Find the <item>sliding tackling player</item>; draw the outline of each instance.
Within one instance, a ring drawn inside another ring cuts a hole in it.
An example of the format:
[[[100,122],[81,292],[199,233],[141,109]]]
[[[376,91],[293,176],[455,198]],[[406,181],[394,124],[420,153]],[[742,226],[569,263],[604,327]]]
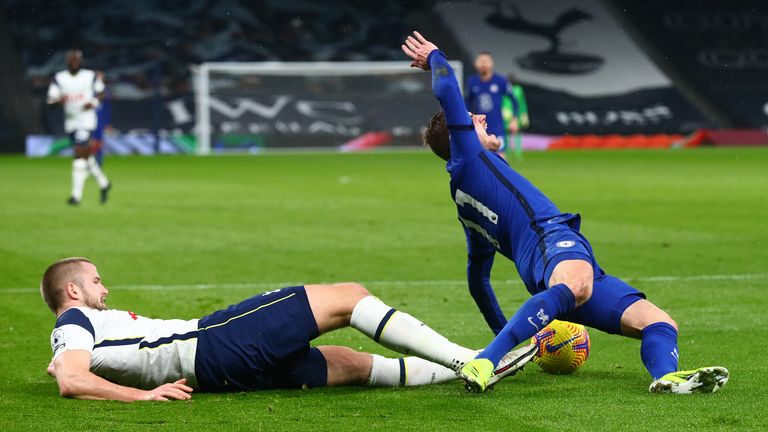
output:
[[[105,300],[108,293],[94,264],[84,258],[67,258],[54,263],[45,271],[41,283],[42,298],[57,318],[51,337],[53,356],[48,372],[56,378],[62,396],[83,399],[106,399],[123,401],[189,399],[192,391],[224,392],[282,388],[299,388],[346,385],[405,386],[438,383],[456,379],[456,372],[478,353],[453,343],[408,314],[389,307],[357,283],[289,287],[263,293],[199,319],[177,320],[150,319],[129,311],[107,310]],[[310,347],[310,342],[321,334],[350,325],[384,346],[399,352],[423,357],[387,358],[338,346]],[[504,357],[491,383],[513,374],[532,358],[536,346],[531,345],[511,352]]]

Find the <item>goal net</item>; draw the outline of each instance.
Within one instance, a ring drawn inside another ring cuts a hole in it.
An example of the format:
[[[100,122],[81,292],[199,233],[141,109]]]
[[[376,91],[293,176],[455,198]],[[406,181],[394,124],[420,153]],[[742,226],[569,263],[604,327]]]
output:
[[[408,62],[331,62],[283,63],[269,62],[265,63],[203,63],[196,69],[196,129],[199,153],[235,151],[254,151],[270,149],[335,148],[349,150],[385,146],[420,146],[420,135],[429,118],[440,108],[431,92],[431,75],[409,67]],[[461,63],[453,61],[452,65],[460,82],[462,78]]]

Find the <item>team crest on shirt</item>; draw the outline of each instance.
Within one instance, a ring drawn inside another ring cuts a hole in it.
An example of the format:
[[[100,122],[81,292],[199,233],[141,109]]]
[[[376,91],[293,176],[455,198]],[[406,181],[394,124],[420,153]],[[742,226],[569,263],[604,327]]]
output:
[[[569,248],[575,245],[575,241],[569,241],[571,240],[567,241],[561,241],[556,243],[556,246],[562,248]]]
[[[499,90],[499,88],[497,84],[492,84],[489,88],[491,93],[497,93]]]
[[[54,354],[64,348],[66,344],[63,340],[63,333],[62,329],[56,329],[52,335],[51,341],[53,348]]]

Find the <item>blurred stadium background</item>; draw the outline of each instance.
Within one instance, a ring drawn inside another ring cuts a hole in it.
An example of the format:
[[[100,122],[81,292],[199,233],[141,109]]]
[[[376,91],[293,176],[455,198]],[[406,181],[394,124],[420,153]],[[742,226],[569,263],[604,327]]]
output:
[[[427,97],[426,76],[388,70],[385,62],[404,62],[398,46],[403,35],[415,27],[437,41],[450,58],[464,64],[464,77],[472,72],[472,57],[483,49],[495,54],[497,72],[514,75],[527,91],[532,123],[522,145],[527,149],[697,146],[703,144],[767,144],[768,106],[768,47],[768,6],[754,1],[681,0],[677,1],[605,0],[367,1],[228,0],[224,1],[73,1],[3,0],[0,4],[0,92],[0,152],[45,155],[65,149],[60,108],[48,108],[43,100],[51,75],[64,67],[64,54],[68,48],[79,47],[85,55],[84,67],[105,71],[112,108],[112,131],[105,140],[108,154],[207,153],[206,135],[212,152],[321,147],[351,150],[385,146],[417,146],[424,117],[437,107]],[[291,66],[302,75],[282,74],[279,63],[246,72],[217,67],[204,88],[197,78],[203,65],[225,62],[302,62]],[[355,62],[361,75],[324,73],[305,62]],[[200,91],[211,97],[204,107],[211,121],[201,125]]]

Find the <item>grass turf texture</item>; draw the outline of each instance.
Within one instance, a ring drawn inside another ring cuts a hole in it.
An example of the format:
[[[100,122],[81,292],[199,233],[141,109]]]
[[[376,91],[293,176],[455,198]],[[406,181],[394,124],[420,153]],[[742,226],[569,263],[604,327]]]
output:
[[[50,354],[49,338],[54,320],[35,288],[46,265],[61,257],[77,255],[93,258],[111,291],[108,305],[153,317],[193,318],[285,283],[358,280],[388,303],[411,313],[455,341],[471,347],[482,347],[492,338],[464,285],[465,243],[447,187],[448,177],[439,161],[427,153],[287,155],[198,158],[188,157],[108,158],[105,169],[116,184],[109,205],[99,206],[95,183],[90,179],[82,207],[69,209],[64,203],[69,189],[69,160],[0,157],[0,400],[0,430],[186,430],[236,429],[251,430],[564,430],[716,430],[765,428],[765,327],[768,244],[768,152],[764,149],[701,150],[682,151],[560,152],[529,154],[518,168],[565,210],[583,214],[583,230],[593,243],[600,264],[611,273],[628,278],[681,324],[681,368],[721,364],[731,369],[732,382],[719,394],[688,397],[648,394],[650,380],[639,359],[639,342],[593,331],[591,359],[570,377],[544,374],[533,364],[486,395],[466,394],[459,383],[408,389],[347,388],[198,395],[189,402],[128,404],[60,399],[55,382],[44,373]],[[494,271],[495,289],[508,316],[527,295],[510,262],[498,257]],[[354,330],[345,329],[317,340],[393,356]],[[700,275],[748,275],[716,279]]]

